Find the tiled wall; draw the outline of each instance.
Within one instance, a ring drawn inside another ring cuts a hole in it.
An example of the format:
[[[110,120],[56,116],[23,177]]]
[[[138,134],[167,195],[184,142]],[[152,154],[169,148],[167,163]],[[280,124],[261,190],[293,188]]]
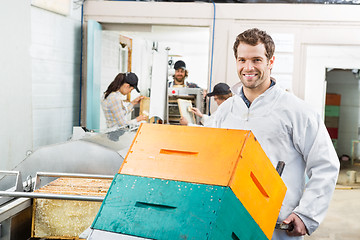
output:
[[[0,170],[10,170],[22,160],[26,157],[26,152],[32,149],[32,132],[31,89],[31,72],[30,65],[31,61],[29,53],[30,31],[30,3],[27,1],[18,1],[6,0],[1,2],[0,13],[1,22],[0,55],[0,80],[1,84],[0,93]]]
[[[80,86],[80,32],[81,24],[79,20],[68,16],[64,16],[34,7],[31,7],[31,45],[30,52],[32,63],[32,81],[33,101],[32,105],[33,109],[33,137],[34,149],[44,145],[62,142],[68,140],[72,134],[72,126],[79,126]]]

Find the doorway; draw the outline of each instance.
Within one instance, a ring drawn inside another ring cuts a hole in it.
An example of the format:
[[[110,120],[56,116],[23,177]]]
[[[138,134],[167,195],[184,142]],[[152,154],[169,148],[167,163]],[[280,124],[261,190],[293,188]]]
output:
[[[359,139],[359,102],[359,92],[358,73],[354,74],[352,70],[360,69],[360,45],[311,45],[303,44],[305,68],[304,95],[304,100],[316,110],[325,120],[325,116],[326,104],[325,106],[326,93],[336,93],[341,95],[341,100],[339,108],[338,131],[336,146],[337,153],[340,158],[343,154],[351,157],[352,151],[352,141]]]
[[[153,62],[158,60],[154,55],[165,52],[168,48],[168,59],[161,63],[168,71],[168,79],[172,81],[172,76],[175,72],[173,68],[174,64],[177,60],[183,60],[186,64],[189,74],[187,81],[195,83],[203,89],[207,89],[209,72],[210,44],[210,27],[165,26],[153,25],[138,26],[130,29],[127,25],[122,28],[122,24],[102,24],[101,59],[101,84],[100,95],[105,91],[107,87],[118,73],[122,71],[119,55],[123,50],[119,50],[119,46],[123,47],[119,41],[120,37],[130,39],[132,43],[131,52],[131,59],[127,59],[130,68],[139,78],[139,88],[143,96],[150,97],[150,91],[152,78],[154,71],[153,66],[160,64]],[[100,129],[106,129],[105,119],[101,110],[100,113]],[[138,96],[137,92],[133,91],[130,100]],[[166,83],[166,77],[163,82]]]
[[[360,157],[356,147],[357,145],[355,141],[359,140],[360,118],[359,119],[360,109],[360,98],[359,69],[349,69],[327,68],[326,75],[327,89],[326,87],[327,101],[325,107],[325,122],[326,124],[338,155],[339,156],[349,156],[350,159],[354,157],[357,159]],[[343,157],[343,161],[347,161],[347,157]]]

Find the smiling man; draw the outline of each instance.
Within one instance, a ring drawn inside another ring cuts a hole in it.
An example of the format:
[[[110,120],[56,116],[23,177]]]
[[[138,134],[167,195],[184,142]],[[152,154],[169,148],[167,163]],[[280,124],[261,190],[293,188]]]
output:
[[[186,65],[184,61],[180,60],[178,60],[174,65],[175,73],[173,76],[173,81],[170,81],[169,83],[169,87],[184,87],[195,88],[199,88],[199,86],[197,84],[188,82],[184,80],[188,77],[188,70],[186,69]]]
[[[281,177],[287,187],[287,192],[280,211],[278,221],[295,226],[292,231],[275,230],[273,236],[274,240],[291,239],[303,239],[303,235],[313,233],[324,218],[335,187],[339,170],[339,161],[332,143],[321,117],[302,100],[280,88],[274,79],[270,77],[275,59],[274,55],[275,45],[271,37],[264,31],[254,28],[246,31],[238,35],[234,44],[233,49],[236,61],[237,73],[242,85],[238,94],[224,102],[218,109],[212,123],[212,127],[251,130],[254,134],[273,165],[276,166],[279,161],[285,161],[285,167]],[[309,179],[305,186],[305,173]]]

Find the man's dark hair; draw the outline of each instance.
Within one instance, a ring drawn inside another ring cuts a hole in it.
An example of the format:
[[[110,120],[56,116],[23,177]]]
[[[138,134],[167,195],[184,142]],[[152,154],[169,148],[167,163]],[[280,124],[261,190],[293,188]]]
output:
[[[230,91],[230,93],[222,95],[216,95],[218,99],[223,100],[227,100],[228,98],[233,96],[233,95]]]
[[[110,93],[118,91],[120,88],[125,82],[125,73],[119,73],[115,78],[110,84],[107,89],[104,93],[104,99],[106,99]]]
[[[239,34],[236,38],[233,48],[235,58],[237,58],[237,49],[239,45],[241,42],[252,46],[255,46],[261,43],[264,44],[266,50],[265,55],[269,61],[272,57],[274,53],[275,49],[275,45],[270,35],[269,35],[264,31],[260,30],[256,28],[252,28],[245,31]]]

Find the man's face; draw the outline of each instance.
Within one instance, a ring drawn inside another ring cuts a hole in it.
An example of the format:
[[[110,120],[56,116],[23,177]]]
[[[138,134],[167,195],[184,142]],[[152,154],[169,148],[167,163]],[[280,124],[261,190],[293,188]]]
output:
[[[270,81],[270,73],[273,65],[274,59],[274,55],[269,61],[265,54],[266,50],[264,44],[261,43],[255,46],[252,46],[241,42],[238,47],[237,52],[237,57],[236,62],[237,68],[237,72],[240,79],[245,88],[253,89],[265,87],[263,86]]]
[[[176,70],[175,69],[175,73],[174,77],[176,81],[180,82],[184,82],[185,78],[185,70],[181,68],[180,68]]]
[[[226,100],[224,99],[219,99],[217,95],[215,95],[214,98],[214,100],[217,104],[219,106]]]

